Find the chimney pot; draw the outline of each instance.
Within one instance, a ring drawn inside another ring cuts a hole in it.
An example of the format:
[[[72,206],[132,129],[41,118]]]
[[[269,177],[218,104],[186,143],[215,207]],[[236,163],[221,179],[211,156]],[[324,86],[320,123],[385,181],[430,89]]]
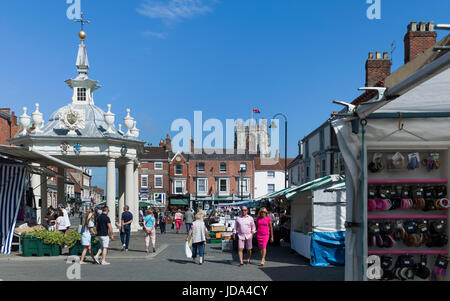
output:
[[[369,59],[373,59],[373,52],[369,52],[369,58],[368,56]]]
[[[389,59],[388,54],[389,53],[385,52],[383,54],[383,59]]]
[[[381,53],[382,52],[378,51],[376,53],[376,59],[381,59]]]
[[[425,32],[426,30],[426,23],[422,21],[421,21],[419,25],[419,29],[421,32]]]
[[[411,22],[408,27],[408,31],[410,32],[414,32],[417,31],[417,23],[415,22]]]
[[[428,23],[428,31],[434,31],[434,22],[432,21]]]

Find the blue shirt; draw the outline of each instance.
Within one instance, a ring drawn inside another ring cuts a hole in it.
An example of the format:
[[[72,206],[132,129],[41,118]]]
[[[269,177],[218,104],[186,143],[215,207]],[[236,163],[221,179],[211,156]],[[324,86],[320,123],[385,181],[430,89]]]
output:
[[[153,227],[155,223],[155,219],[156,220],[154,216],[149,215],[145,217],[144,218],[144,219],[146,227]]]
[[[133,218],[133,216],[131,212],[127,211],[123,212],[122,215],[121,220],[125,222],[123,223],[126,223],[132,220]]]

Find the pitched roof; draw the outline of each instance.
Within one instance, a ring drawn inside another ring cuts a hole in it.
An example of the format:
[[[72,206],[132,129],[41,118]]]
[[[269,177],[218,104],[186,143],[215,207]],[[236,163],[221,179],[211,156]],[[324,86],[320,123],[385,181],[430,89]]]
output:
[[[166,148],[158,146],[146,146],[144,147],[144,151],[139,157],[139,159],[146,160],[163,160],[167,161],[169,158],[169,154],[167,150],[166,152]]]
[[[265,171],[272,170],[277,170],[284,171],[285,163],[285,159],[280,159],[277,161],[273,159],[269,158],[267,159],[259,157],[255,157],[255,170]],[[295,160],[293,158],[289,158],[287,159],[288,165]]]

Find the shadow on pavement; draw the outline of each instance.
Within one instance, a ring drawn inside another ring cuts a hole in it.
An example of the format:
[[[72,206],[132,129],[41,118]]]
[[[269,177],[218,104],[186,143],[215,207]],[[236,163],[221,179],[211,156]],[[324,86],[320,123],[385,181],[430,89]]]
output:
[[[296,268],[291,266],[287,267],[273,267],[259,268],[269,277],[275,281],[344,281],[344,267],[331,267],[327,268],[313,267],[300,267]]]

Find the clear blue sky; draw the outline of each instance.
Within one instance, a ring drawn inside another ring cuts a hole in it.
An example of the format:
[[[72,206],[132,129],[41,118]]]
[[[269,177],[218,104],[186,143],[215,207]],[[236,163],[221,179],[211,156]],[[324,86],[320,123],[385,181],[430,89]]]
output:
[[[205,118],[250,118],[252,107],[258,108],[262,113],[260,117],[270,118],[277,112],[286,113],[289,119],[288,156],[297,156],[297,141],[326,120],[333,111],[341,108],[332,104],[332,99],[353,100],[358,94],[357,88],[364,84],[364,64],[369,51],[390,51],[390,45],[395,39],[397,48],[393,56],[393,71],[403,63],[403,36],[410,21],[434,21],[438,23],[450,23],[450,1],[396,0],[381,0],[382,20],[369,20],[366,16],[367,0],[162,0],[158,1],[134,0],[82,0],[82,9],[93,22],[86,29],[88,36],[86,41],[91,68],[90,78],[98,80],[103,87],[95,93],[95,103],[105,110],[108,103],[112,103],[112,110],[122,122],[126,108],[130,107],[141,131],[141,139],[155,145],[169,132],[172,121],[177,118],[193,119],[193,110],[202,110]],[[34,109],[34,103],[39,102],[45,118],[62,106],[70,102],[71,91],[63,81],[76,76],[75,61],[78,42],[77,35],[80,27],[66,18],[67,0],[38,1],[34,0],[2,0],[0,6],[1,59],[0,86],[2,92],[0,107],[10,107],[20,116],[23,105]],[[104,172],[100,171],[94,182],[104,187]],[[438,32],[440,40],[447,32]]]

